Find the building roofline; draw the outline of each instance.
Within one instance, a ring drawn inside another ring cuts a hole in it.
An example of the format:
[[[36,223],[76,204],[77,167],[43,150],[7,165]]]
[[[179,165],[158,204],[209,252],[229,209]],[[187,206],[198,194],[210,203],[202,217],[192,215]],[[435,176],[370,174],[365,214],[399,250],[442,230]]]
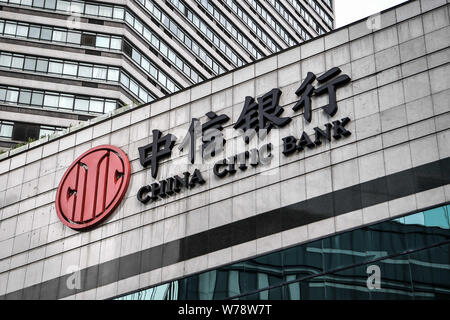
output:
[[[235,68],[224,73],[195,84],[165,96],[161,97],[150,102],[133,107],[123,107],[107,114],[102,115],[82,123],[78,126],[72,127],[62,131],[58,134],[46,137],[27,144],[16,149],[9,150],[2,154],[0,154],[0,162],[26,151],[52,142],[77,132],[82,129],[89,127],[102,122],[107,121],[135,110],[146,107],[199,86],[225,76],[232,74],[232,73],[243,69],[279,55],[285,52],[301,47],[301,46],[325,37],[351,27],[365,21],[373,15],[370,15],[319,36],[315,37],[291,47],[282,50],[242,66]],[[420,2],[420,0],[407,0],[407,1],[381,11],[377,14],[383,14],[385,13],[414,2]],[[378,30],[381,30],[390,27],[390,25]],[[448,5],[446,2],[443,6]]]

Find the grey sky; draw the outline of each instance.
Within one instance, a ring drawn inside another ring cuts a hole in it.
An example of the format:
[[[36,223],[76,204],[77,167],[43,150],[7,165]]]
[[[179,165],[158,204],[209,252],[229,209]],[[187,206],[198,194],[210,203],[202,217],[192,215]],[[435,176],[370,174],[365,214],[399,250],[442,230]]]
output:
[[[335,0],[336,28],[346,25],[350,23],[371,15],[406,1],[407,0]]]

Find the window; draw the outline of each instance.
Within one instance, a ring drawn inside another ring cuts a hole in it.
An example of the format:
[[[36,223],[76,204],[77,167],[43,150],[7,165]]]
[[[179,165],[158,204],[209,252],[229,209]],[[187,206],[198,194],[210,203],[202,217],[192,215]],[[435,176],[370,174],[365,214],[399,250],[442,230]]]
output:
[[[110,81],[118,82],[119,80],[119,70],[117,69],[109,68],[108,71],[108,75],[107,80]]]
[[[32,96],[31,104],[37,106],[42,106],[43,102],[43,97],[44,97],[43,93],[39,92],[34,92],[33,91]]]
[[[93,67],[93,78],[97,79],[106,80],[107,73],[107,69],[105,68],[97,67]]]
[[[91,66],[81,65],[79,67],[78,76],[90,79],[92,78],[92,68]]]
[[[67,37],[66,31],[62,30],[55,29],[53,32],[53,38],[52,36],[53,41],[62,42],[66,42],[66,35]]]
[[[67,63],[68,62],[64,63],[63,72],[64,75],[77,76],[77,64]]]
[[[58,131],[61,131],[61,128],[49,126],[40,126],[39,137],[43,137],[54,134],[55,133]]]
[[[57,108],[58,106],[59,97],[57,95],[45,94],[44,101],[44,106],[53,108]]]
[[[13,130],[13,125],[15,125],[11,122],[4,121],[0,121],[0,137],[5,138],[12,138]]]
[[[148,96],[145,90],[141,89],[139,91],[139,97],[142,101],[147,102]]]
[[[59,106],[60,108],[72,110],[73,108],[74,99],[73,96],[69,96],[61,95],[59,99]]]
[[[124,86],[128,88],[129,86],[129,79],[127,75],[126,75],[122,72],[121,74],[120,81]]]
[[[167,83],[167,87],[170,92],[174,92],[175,91],[175,87],[173,83],[173,82],[168,80]]]
[[[107,113],[115,110],[116,108],[116,103],[113,101],[107,101],[109,100],[105,101],[105,108],[104,112]]]
[[[19,100],[19,104],[25,104],[29,105],[31,101],[31,90],[22,90],[20,91]]]
[[[185,40],[186,45],[190,48],[191,48],[192,44],[192,42],[190,38],[188,37],[186,37]]]
[[[67,41],[68,43],[79,44],[81,43],[81,34],[77,32],[67,32]]]
[[[8,102],[17,103],[18,99],[18,90],[8,89],[6,93],[6,101]]]
[[[41,59],[37,59],[36,70],[40,72],[45,72],[46,74],[48,67],[48,60]]]
[[[146,58],[142,57],[142,59],[141,64],[144,69],[148,71],[150,67],[149,61]]]
[[[151,41],[152,45],[156,47],[157,48],[159,48],[159,41],[152,33],[152,39]]]
[[[93,15],[97,16],[99,11],[97,5],[86,4],[85,7],[85,14],[89,15]]]
[[[43,28],[45,27],[41,28],[41,37],[39,37],[43,40],[45,40],[50,41],[52,38],[52,30],[49,28]]]
[[[130,80],[130,90],[136,95],[138,95],[138,91],[139,89],[137,84],[132,80]]]
[[[16,27],[17,27],[15,23],[8,23],[10,22],[6,23],[4,33],[7,35],[15,35],[16,33]]]
[[[116,50],[121,50],[121,38],[117,38],[113,37],[112,36],[110,44],[110,48]]]
[[[141,56],[140,53],[133,49],[132,52],[132,58],[136,63],[140,64],[140,60]]]
[[[89,109],[89,100],[87,99],[80,98],[76,98],[75,101],[74,109],[77,110],[82,111],[86,111],[86,113]]]
[[[36,59],[34,58],[26,57],[25,59],[24,66],[24,70],[34,71],[36,68]]]
[[[185,64],[184,64],[183,68],[184,74],[185,72],[188,76],[190,74],[190,70],[188,66]],[[195,72],[193,71],[191,71],[191,78],[193,77],[192,74],[193,73]]]
[[[36,26],[30,26],[29,31],[29,37],[34,39],[38,39],[40,38],[40,34],[41,28]]]
[[[92,34],[88,34],[84,33],[81,36],[81,42],[80,40],[81,45],[89,46],[94,47],[96,43],[96,36]]]
[[[22,69],[23,67],[24,61],[24,57],[22,56],[14,56],[12,60],[12,62],[11,67],[17,69]]]
[[[150,31],[146,28],[144,28],[144,33],[143,31],[144,38],[148,40],[150,43],[151,41],[152,36]]]
[[[135,20],[134,27],[138,32],[138,33],[142,34],[143,32],[143,27],[142,23],[141,23],[137,20]]]
[[[16,35],[20,37],[27,37],[28,35],[28,26],[26,25],[20,25],[20,23],[17,27]]]
[[[157,78],[157,73],[158,73],[156,69],[151,65],[150,66],[150,73],[156,80]]]
[[[109,37],[96,35],[96,46],[98,47],[105,48],[109,48],[110,44]]]
[[[167,79],[165,75],[164,74],[160,72],[158,76],[158,81],[162,84],[164,85],[162,86],[166,86],[166,79]]]
[[[113,11],[113,18],[123,20],[124,14],[124,9],[122,8],[115,7]]]
[[[71,8],[70,8],[73,13],[75,13],[82,14],[84,11],[84,3],[80,2],[76,2],[72,1],[71,4]]]
[[[11,65],[12,60],[12,56],[9,54],[2,53],[0,57],[0,66],[4,67],[8,67],[8,69]]]
[[[177,58],[175,54],[172,50],[169,50],[169,54],[168,57],[171,62],[175,63]]]
[[[128,42],[124,42],[123,50],[125,54],[131,57],[133,49],[131,45]]]
[[[36,7],[43,8],[44,6],[44,0],[33,0],[33,6]]]
[[[49,63],[48,71],[49,73],[62,74],[63,66],[63,64],[59,62],[51,61]]]
[[[56,9],[62,11],[70,11],[70,1],[58,0],[57,2]]]
[[[99,11],[99,15],[105,17],[111,18],[113,13],[113,9],[112,7],[104,6],[100,6]]]
[[[125,13],[125,21],[132,26],[133,26],[134,22],[134,19],[132,15],[127,11]]]
[[[182,70],[183,64],[183,63],[177,56],[176,59],[176,64],[178,68]]]
[[[168,53],[167,52],[168,49],[166,45],[162,43],[160,43],[160,51],[164,54],[162,55],[167,56]]]
[[[56,0],[45,0],[45,8],[48,9],[53,9],[53,11],[56,7]]]
[[[92,99],[90,100],[90,104],[89,111],[92,112],[103,113],[103,102],[102,100]]]
[[[191,78],[194,82],[198,82],[199,81],[199,77],[197,73],[196,72],[192,70],[191,73]]]

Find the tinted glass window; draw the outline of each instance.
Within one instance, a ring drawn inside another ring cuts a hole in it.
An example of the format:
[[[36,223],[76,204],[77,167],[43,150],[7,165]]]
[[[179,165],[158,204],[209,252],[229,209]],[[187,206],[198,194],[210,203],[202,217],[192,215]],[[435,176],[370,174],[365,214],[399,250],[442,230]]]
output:
[[[48,60],[40,59],[38,59],[36,65],[36,70],[40,72],[47,72],[48,66]]]
[[[78,74],[80,77],[91,78],[92,78],[92,68],[93,67],[89,66],[80,65]]]
[[[16,90],[10,89],[8,89],[6,95],[6,101],[8,102],[17,103],[18,97],[18,93],[20,93]]]
[[[28,35],[28,26],[22,25],[18,25],[17,28],[16,35],[20,37],[27,37]]]
[[[41,28],[41,34],[40,38],[43,40],[45,40],[50,41],[52,38],[52,30],[48,28]]]
[[[12,59],[12,55],[8,54],[2,53],[0,57],[0,66],[6,67],[10,67],[11,65]]]
[[[90,104],[89,111],[91,112],[95,112],[102,113],[103,111],[103,101],[94,99],[92,99],[90,100]]]
[[[86,111],[90,110],[89,109],[89,101],[88,99],[76,98],[75,101],[75,110]]]
[[[61,95],[59,101],[59,107],[61,108],[68,109],[72,110],[73,108],[74,98],[71,96],[65,96]]]
[[[57,108],[58,107],[59,97],[55,95],[47,94],[45,94],[44,101],[44,106],[49,107]]]
[[[99,36],[97,36],[96,39],[96,46],[99,47],[105,48],[109,48],[110,43],[109,42],[109,37]]]
[[[31,104],[37,106],[42,106],[43,102],[43,97],[44,97],[43,93],[38,92],[34,92],[33,91],[32,96]]]
[[[36,68],[36,60],[35,58],[31,58],[27,57],[26,59],[25,57],[24,69],[27,70],[34,71]]]
[[[30,104],[31,102],[31,91],[23,90],[20,91],[19,99],[19,103],[24,104]]]
[[[76,76],[77,74],[77,65],[75,64],[68,63],[64,63],[63,74],[72,76]]]
[[[108,76],[107,80],[109,81],[113,81],[117,82],[119,79],[119,70],[117,69],[109,68],[108,71]]]
[[[54,61],[50,61],[48,67],[48,72],[50,73],[61,74],[63,69],[63,64],[59,62]]]
[[[111,38],[110,47],[111,49],[120,50],[121,48],[121,39],[119,38],[113,38],[115,37]]]
[[[69,43],[80,44],[81,40],[81,34],[76,32],[68,32],[67,35],[67,42]]]
[[[11,68],[22,69],[23,67],[24,61],[24,57],[20,56],[14,56],[12,60]]]
[[[40,29],[42,28],[35,26],[31,26],[29,30],[29,36],[30,38],[39,39],[40,37]]]
[[[93,78],[97,79],[106,80],[107,73],[107,69],[105,68],[98,67],[94,67],[93,70]]]

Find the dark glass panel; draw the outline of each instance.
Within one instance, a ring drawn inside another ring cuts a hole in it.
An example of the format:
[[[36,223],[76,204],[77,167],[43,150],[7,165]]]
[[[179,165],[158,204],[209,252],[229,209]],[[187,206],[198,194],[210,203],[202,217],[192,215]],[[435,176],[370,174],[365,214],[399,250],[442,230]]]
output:
[[[368,242],[370,239],[370,234],[365,230],[359,229],[354,231],[340,234],[322,240],[323,244],[324,255],[323,257],[325,271],[332,270],[366,262],[374,258],[373,254],[367,251]]]
[[[309,277],[324,271],[323,266],[323,258],[322,241],[318,240],[301,246],[298,246],[287,249],[282,252],[283,256],[283,275],[286,280],[301,279],[307,277]]]
[[[414,298],[419,299],[450,299],[450,245],[448,244],[424,250],[409,254],[409,259],[411,270],[414,293]]]

